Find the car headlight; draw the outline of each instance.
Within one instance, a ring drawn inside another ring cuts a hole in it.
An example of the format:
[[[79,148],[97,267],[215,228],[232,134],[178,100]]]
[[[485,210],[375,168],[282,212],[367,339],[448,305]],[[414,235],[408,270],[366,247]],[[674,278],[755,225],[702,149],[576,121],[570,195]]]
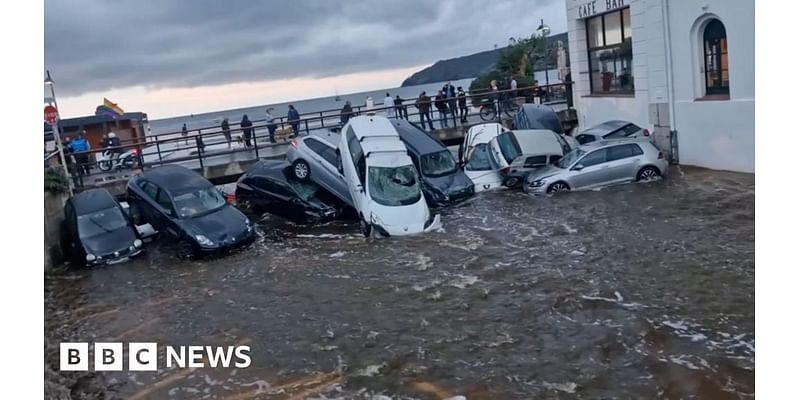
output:
[[[370,213],[370,219],[371,223],[378,225],[383,225],[382,221],[381,220],[378,216],[373,213]]]
[[[133,243],[134,247],[136,248],[140,248],[142,245],[142,241],[139,239],[135,239]]]
[[[203,235],[195,235],[195,238],[198,243],[203,246],[210,247],[211,247],[215,246],[214,242],[213,242],[209,239]]]
[[[86,261],[91,262],[96,260],[98,258],[95,255],[91,254],[87,254],[86,257]]]
[[[540,179],[541,180],[536,180],[531,183],[530,186],[533,187],[539,187],[543,186],[545,182],[544,181]]]
[[[251,222],[249,219],[250,218],[245,218],[246,231],[248,232],[248,233],[252,231],[252,227]]]

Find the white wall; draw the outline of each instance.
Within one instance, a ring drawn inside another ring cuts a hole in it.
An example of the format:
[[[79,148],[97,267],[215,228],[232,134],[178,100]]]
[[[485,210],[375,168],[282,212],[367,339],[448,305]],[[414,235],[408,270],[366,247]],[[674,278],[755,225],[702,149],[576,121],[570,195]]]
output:
[[[754,4],[752,0],[627,0],[631,14],[635,96],[599,97],[590,96],[585,21],[579,18],[579,8],[591,0],[566,0],[569,35],[569,46],[575,101],[580,129],[611,119],[624,119],[652,129],[654,123],[649,112],[650,104],[665,104],[670,102],[670,85],[668,74],[671,63],[674,95],[674,125],[670,128],[677,131],[679,158],[682,164],[737,171],[754,172],[754,94],[755,90],[754,79]],[[696,100],[704,95],[704,83],[702,71],[702,24],[711,16],[717,16],[726,27],[729,46],[729,64],[731,91],[730,100],[714,101]],[[605,0],[598,0],[596,6],[604,9]],[[670,40],[664,40],[668,29]]]
[[[754,2],[749,0],[672,0],[667,2],[671,34],[675,104],[675,128],[678,133],[680,163],[719,169],[747,172],[755,172],[755,143],[755,62]],[[697,100],[704,95],[704,78],[702,72],[702,29],[706,21],[715,16],[725,25],[729,50],[730,100],[709,101]]]

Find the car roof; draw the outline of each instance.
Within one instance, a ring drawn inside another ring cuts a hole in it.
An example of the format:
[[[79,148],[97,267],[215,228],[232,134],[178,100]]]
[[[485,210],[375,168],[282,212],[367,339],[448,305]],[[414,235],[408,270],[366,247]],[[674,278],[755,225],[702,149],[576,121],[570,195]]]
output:
[[[100,188],[86,190],[74,195],[71,199],[76,215],[82,215],[109,208],[118,205],[116,200],[107,189]]]
[[[607,139],[591,142],[580,146],[580,148],[584,149],[585,151],[589,151],[621,144],[640,143],[648,142],[651,141],[647,138],[615,138],[613,139]]]
[[[260,160],[246,173],[247,177],[258,176],[265,176],[283,181],[288,179],[286,170],[292,165],[288,161],[282,160]]]
[[[390,153],[379,153],[372,155],[369,159],[369,166],[386,167],[397,167],[409,165],[413,165],[411,161],[409,156],[405,153],[395,152]]]
[[[526,130],[516,130],[512,131],[519,144],[523,154],[528,154],[533,152],[540,153],[555,153],[562,154],[563,150],[559,141],[556,137],[556,133],[550,130],[544,129],[530,129]]]
[[[367,139],[373,137],[382,137],[389,136],[400,137],[391,122],[387,118],[379,116],[358,116],[352,118],[348,121],[348,125],[353,131],[356,137],[362,142]]]
[[[586,134],[604,136],[604,135],[618,130],[632,123],[631,122],[620,120],[610,120],[588,128],[579,134]]]
[[[305,142],[306,140],[311,139],[316,140],[322,142],[330,147],[336,148],[337,147],[335,143],[330,137],[330,136],[334,134],[328,134],[329,137],[326,137],[320,134],[314,134],[306,136],[305,136],[298,138],[301,142]],[[338,134],[337,137],[338,139]]]
[[[407,152],[407,148],[400,139],[388,138],[369,138],[360,143],[363,151],[368,157],[376,155],[376,153],[387,153],[396,152],[406,154]]]
[[[177,165],[165,165],[147,170],[142,176],[145,179],[174,194],[180,194],[199,189],[213,186],[211,183],[198,173],[185,167]]]
[[[525,103],[520,108],[518,112],[524,114],[529,125],[527,128],[548,129],[555,131],[557,133],[563,133],[563,128],[556,112],[549,106],[538,104]]]
[[[401,139],[409,149],[421,155],[440,152],[448,150],[441,142],[424,131],[418,128],[407,121],[401,120],[393,121],[393,124],[397,130]]]

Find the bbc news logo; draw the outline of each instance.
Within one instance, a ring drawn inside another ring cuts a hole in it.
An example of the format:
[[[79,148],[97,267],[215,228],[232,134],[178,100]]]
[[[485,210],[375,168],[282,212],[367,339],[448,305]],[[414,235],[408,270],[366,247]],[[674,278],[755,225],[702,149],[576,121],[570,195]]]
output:
[[[89,371],[90,358],[92,358],[94,371],[123,371],[126,366],[128,371],[158,371],[159,354],[157,343],[133,342],[127,344],[128,351],[127,364],[124,358],[124,344],[120,342],[98,342],[93,344],[93,357],[90,357],[89,343],[83,342],[74,342],[70,343],[60,343],[60,371]],[[165,368],[232,368],[246,368],[251,365],[250,346],[165,346]]]

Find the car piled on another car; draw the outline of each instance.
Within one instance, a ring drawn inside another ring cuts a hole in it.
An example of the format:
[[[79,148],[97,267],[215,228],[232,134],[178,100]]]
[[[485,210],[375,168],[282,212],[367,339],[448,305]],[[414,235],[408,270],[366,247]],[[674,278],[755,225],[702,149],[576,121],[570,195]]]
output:
[[[77,194],[67,200],[64,209],[65,220],[61,231],[62,235],[62,246],[68,258],[81,265],[94,266],[122,262],[141,253],[143,244],[137,230],[127,214],[113,196],[105,189],[92,189]]]
[[[471,126],[465,136],[462,144],[459,149],[459,161],[462,165],[465,173],[469,179],[473,182],[475,191],[478,192],[502,187],[503,178],[500,174],[500,167],[493,159],[489,142],[500,134],[509,131],[499,123],[485,123]]]
[[[252,204],[256,208],[288,219],[301,224],[311,224],[327,222],[341,216],[349,206],[310,179],[300,180],[295,177],[297,163],[292,165],[285,161],[273,160],[262,160],[257,163],[247,172],[240,177],[236,186],[236,197],[238,201]]]
[[[422,191],[430,207],[444,206],[462,201],[474,195],[474,184],[458,166],[452,154],[442,142],[404,120],[397,120],[392,122],[406,148],[411,159],[419,174]]]
[[[611,120],[589,128],[579,133],[575,138],[581,145],[593,142],[607,139],[643,137],[650,137],[650,133],[648,129],[642,128],[630,122],[618,120]]]
[[[340,158],[345,178],[359,218],[362,232],[365,236],[370,236],[373,230],[384,236],[410,235],[429,231],[440,227],[439,215],[432,216],[421,190],[417,171],[408,155],[408,151],[391,122],[383,116],[359,116],[351,119],[343,128],[339,148]]]
[[[255,237],[255,232],[248,218],[225,200],[218,190],[207,180],[196,172],[178,165],[167,165],[147,170],[144,174],[129,181],[127,188],[128,196],[134,212],[160,232],[167,234],[178,242],[178,256],[184,258],[209,254],[218,254],[251,243]]]
[[[339,135],[329,134],[330,139],[317,135],[306,136],[293,139],[287,151],[287,160],[291,163],[293,176],[298,180],[303,181],[312,180],[351,207],[354,205],[346,183],[339,168],[338,154],[336,147],[333,143],[338,143]]]
[[[579,147],[566,154],[558,163],[538,170],[527,176],[524,191],[538,195],[580,189],[586,189],[633,181],[651,180],[667,174],[669,165],[663,154],[647,139],[616,139],[593,142]]]
[[[509,131],[502,133],[491,140],[489,145],[493,163],[499,167],[503,185],[507,187],[516,187],[523,181],[528,173],[542,167],[558,161],[562,156],[572,150],[571,146],[566,142],[562,136],[552,131],[544,129],[530,129]]]

